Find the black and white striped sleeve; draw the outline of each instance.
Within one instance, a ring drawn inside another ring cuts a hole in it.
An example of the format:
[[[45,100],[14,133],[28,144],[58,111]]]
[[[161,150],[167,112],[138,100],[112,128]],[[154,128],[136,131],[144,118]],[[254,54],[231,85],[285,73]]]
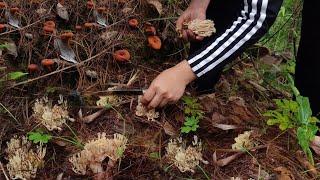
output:
[[[275,20],[282,4],[282,0],[244,0],[244,6],[241,14],[236,21],[230,23],[230,28],[225,31],[221,36],[211,38],[209,43],[193,54],[189,55],[188,61],[194,73],[199,77],[216,68],[217,67],[226,63],[230,60],[234,58],[244,51],[245,48],[257,42],[268,30]]]

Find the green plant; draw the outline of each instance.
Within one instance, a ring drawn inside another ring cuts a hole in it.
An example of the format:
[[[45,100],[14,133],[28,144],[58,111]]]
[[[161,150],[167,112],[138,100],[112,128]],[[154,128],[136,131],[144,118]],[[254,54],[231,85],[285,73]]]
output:
[[[46,134],[40,131],[35,131],[37,132],[29,132],[27,135],[28,139],[31,141],[35,144],[39,143],[44,144],[48,143],[52,138],[53,137],[49,134]]]
[[[198,103],[197,99],[190,97],[185,96],[182,99],[185,106],[184,108],[185,120],[183,127],[181,127],[181,132],[184,133],[195,132],[199,127],[199,125],[198,125],[200,121],[203,117],[204,113],[201,109],[201,107],[200,103]]]
[[[289,82],[293,92],[295,96],[295,100],[279,99],[275,100],[277,107],[277,109],[268,111],[263,115],[269,118],[267,122],[268,125],[279,125],[279,129],[283,131],[289,129],[293,129],[296,131],[296,135],[298,140],[298,142],[302,149],[306,154],[310,163],[314,164],[313,156],[309,144],[314,138],[318,130],[316,123],[320,121],[316,117],[312,116],[312,112],[309,101],[308,97],[301,96],[299,92],[294,85],[292,76],[288,76]]]

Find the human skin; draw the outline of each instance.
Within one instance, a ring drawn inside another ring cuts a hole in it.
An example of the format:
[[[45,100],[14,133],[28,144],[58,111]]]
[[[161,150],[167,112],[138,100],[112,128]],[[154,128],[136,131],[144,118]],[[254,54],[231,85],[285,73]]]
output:
[[[196,75],[193,72],[189,64],[185,59],[175,66],[164,71],[157,76],[153,81],[149,87],[145,92],[142,98],[142,103],[146,105],[150,109],[164,106],[169,103],[173,103],[179,100],[183,95],[185,91],[186,86],[191,82],[196,79]],[[197,40],[199,41],[203,40],[203,37],[197,36],[189,30],[182,30],[183,23],[193,21],[191,20],[198,19],[202,20],[206,19],[206,13],[210,0],[192,0],[189,6],[183,13],[179,18],[176,25],[177,29],[181,31],[184,39],[186,40],[193,41]]]

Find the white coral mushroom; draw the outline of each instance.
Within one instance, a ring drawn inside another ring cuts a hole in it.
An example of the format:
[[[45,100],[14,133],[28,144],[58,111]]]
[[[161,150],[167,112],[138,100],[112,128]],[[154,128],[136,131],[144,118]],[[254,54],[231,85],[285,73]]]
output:
[[[156,112],[155,109],[151,109],[149,111],[141,102],[141,98],[143,97],[139,96],[138,99],[138,104],[136,108],[136,116],[143,117],[147,117],[148,121],[155,121],[158,117],[159,119],[159,112]]]
[[[98,133],[98,138],[90,141],[84,145],[84,150],[72,156],[69,160],[73,166],[73,170],[75,173],[84,175],[87,173],[87,169],[89,169],[96,174],[104,172],[101,163],[108,157],[110,161],[116,162],[121,156],[126,147],[127,142],[127,138],[120,134],[114,134],[114,137],[111,139],[107,138],[105,133]]]
[[[193,31],[195,34],[204,37],[209,37],[214,33],[216,32],[215,25],[214,27],[214,22],[211,20],[202,20],[196,19],[186,24],[189,30]]]
[[[254,143],[251,141],[250,137],[252,133],[252,131],[246,131],[242,134],[239,134],[238,137],[235,138],[235,142],[232,146],[232,149],[237,150],[243,150],[244,148],[248,149],[246,148],[252,148],[254,147]]]
[[[35,153],[31,147],[31,142],[28,141],[26,137],[22,137],[20,138],[14,137],[7,143],[7,147],[6,152],[8,155],[8,159],[9,163],[7,164],[7,168],[11,179],[21,179],[25,180],[33,178],[37,177],[36,176],[37,170],[43,163],[43,159],[46,153],[46,148],[42,147],[42,145],[37,146],[36,152]]]
[[[193,143],[193,146],[189,146],[185,148],[182,142],[182,139],[171,139],[166,148],[167,153],[166,156],[169,160],[172,163],[182,172],[191,171],[189,172],[194,172],[194,170],[199,164],[201,162],[205,164],[209,163],[203,159],[201,151],[202,151],[202,146],[201,142],[197,142],[199,141],[195,135]]]
[[[62,130],[62,127],[65,122],[66,124],[66,120],[74,121],[75,120],[69,117],[69,113],[67,109],[67,102],[63,100],[62,96],[60,96],[60,100],[59,100],[58,104],[57,104],[53,106],[51,100],[50,102],[46,96],[41,99],[36,100],[36,101],[33,108],[34,113],[34,117],[36,118],[38,122],[45,126],[49,131],[58,130]]]

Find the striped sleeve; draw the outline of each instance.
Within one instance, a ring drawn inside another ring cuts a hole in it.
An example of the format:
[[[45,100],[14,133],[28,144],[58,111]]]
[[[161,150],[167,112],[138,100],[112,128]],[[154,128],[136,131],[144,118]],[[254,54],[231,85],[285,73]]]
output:
[[[189,55],[188,61],[194,73],[199,77],[214,69],[220,65],[225,63],[234,58],[244,51],[245,48],[255,43],[267,32],[270,27],[274,22],[282,4],[282,0],[244,0],[244,6],[241,14],[236,21],[230,23],[230,28],[225,31],[221,36],[215,37],[212,38],[207,45],[206,45],[201,49],[193,54]]]

